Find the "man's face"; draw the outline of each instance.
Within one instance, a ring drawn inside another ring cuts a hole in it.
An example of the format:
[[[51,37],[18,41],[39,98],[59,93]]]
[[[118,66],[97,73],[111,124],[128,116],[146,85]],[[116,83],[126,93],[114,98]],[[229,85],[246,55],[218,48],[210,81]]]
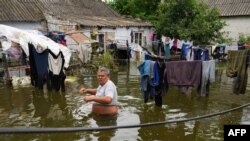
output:
[[[104,85],[108,80],[109,78],[107,74],[105,72],[101,71],[102,72],[98,72],[97,75],[98,80],[100,85]]]

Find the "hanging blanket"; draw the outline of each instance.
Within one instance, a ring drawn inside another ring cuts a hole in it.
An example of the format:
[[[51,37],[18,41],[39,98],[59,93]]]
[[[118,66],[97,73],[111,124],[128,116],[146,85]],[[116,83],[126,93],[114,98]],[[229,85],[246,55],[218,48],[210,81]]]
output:
[[[171,62],[166,62],[166,68],[164,74],[164,82],[166,86],[166,90],[168,90],[169,85],[174,85],[182,87],[186,87],[193,86],[199,91],[201,85],[202,67],[202,61],[169,61]]]

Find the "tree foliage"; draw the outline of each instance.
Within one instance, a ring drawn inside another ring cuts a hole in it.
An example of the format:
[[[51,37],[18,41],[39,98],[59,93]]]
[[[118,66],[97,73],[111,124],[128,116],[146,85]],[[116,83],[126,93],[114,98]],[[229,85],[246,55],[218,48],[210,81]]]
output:
[[[217,9],[212,9],[205,5],[201,3],[197,2],[197,0],[165,0],[162,4],[160,0],[114,0],[110,5],[122,15],[130,15],[135,18],[138,18],[149,21],[156,27],[157,33],[167,36],[172,37],[176,37],[180,39],[189,39],[193,40],[197,44],[208,44],[213,41],[217,39],[221,39],[223,38],[221,30],[225,24],[219,17],[219,13]]]
[[[250,42],[250,36],[248,36],[242,33],[239,34],[239,39],[238,43],[241,44],[247,43]]]
[[[114,0],[113,2],[109,3],[110,6],[122,15],[124,15],[131,16],[135,18],[139,18],[143,20],[150,21],[153,23],[156,23],[154,22],[158,21],[157,16],[157,12],[158,6],[160,2],[160,0]]]
[[[168,1],[160,5],[159,12],[160,13],[158,25],[156,25],[157,31],[162,34],[167,36],[180,38],[181,39],[189,39],[193,40],[197,44],[207,44],[215,40],[222,37],[222,33],[220,32],[223,27],[226,24],[219,19],[219,13],[216,9],[212,9],[201,3],[199,3],[195,0],[166,0]]]

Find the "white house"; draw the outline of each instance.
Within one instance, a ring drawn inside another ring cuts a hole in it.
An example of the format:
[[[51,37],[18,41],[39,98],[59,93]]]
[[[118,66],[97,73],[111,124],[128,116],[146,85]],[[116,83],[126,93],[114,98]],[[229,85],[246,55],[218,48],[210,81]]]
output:
[[[221,19],[227,24],[223,29],[223,31],[228,32],[230,37],[235,41],[237,42],[238,38],[240,33],[250,36],[250,0],[200,0],[207,4],[210,7],[214,7],[218,9],[219,10]]]
[[[90,38],[94,36],[101,46],[105,46],[109,40],[128,40],[129,43],[133,42],[149,48],[152,44],[149,37],[149,33],[154,30],[152,24],[136,19],[129,18],[123,17],[106,5],[106,3],[101,0],[33,0],[7,0],[9,1],[3,0],[5,1],[0,1],[0,6],[2,10],[0,16],[0,24],[3,24],[23,29],[34,30],[39,30],[43,32],[53,31],[57,31],[64,32],[75,30],[82,32]]]

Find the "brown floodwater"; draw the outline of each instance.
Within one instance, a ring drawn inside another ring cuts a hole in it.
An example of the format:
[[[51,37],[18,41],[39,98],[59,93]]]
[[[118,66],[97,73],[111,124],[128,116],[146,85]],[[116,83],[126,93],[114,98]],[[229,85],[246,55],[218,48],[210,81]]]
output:
[[[134,62],[129,65],[125,65],[119,66],[118,72],[112,72],[111,78],[117,86],[120,106],[118,115],[114,117],[100,117],[91,115],[91,103],[87,103],[83,102],[83,96],[78,93],[80,86],[91,87],[96,87],[98,84],[95,75],[82,74],[85,71],[75,70],[75,77],[67,77],[66,86],[66,90],[64,93],[56,92],[42,92],[29,85],[20,87],[7,87],[1,82],[0,87],[0,127],[12,127],[14,129],[18,127],[35,127],[39,128],[54,127],[62,128],[63,127],[73,127],[96,128],[106,126],[114,126],[135,125],[165,121],[182,120],[219,112],[243,105],[250,102],[250,72],[249,70],[247,90],[245,94],[237,95],[233,93],[233,81],[225,75],[225,65],[217,65],[216,74],[216,81],[211,84],[209,96],[199,97],[194,90],[188,94],[181,93],[177,87],[171,86],[168,92],[163,98],[163,103],[162,107],[157,107],[152,99],[145,104],[140,89],[140,78],[136,67],[138,64]],[[110,141],[108,140],[117,141],[223,141],[224,132],[222,127],[226,124],[250,124],[250,106],[245,108],[224,114],[208,118],[178,123],[154,125],[154,126],[128,128],[97,131],[88,131],[64,133],[36,133],[14,134],[2,134],[0,131],[0,141],[7,141],[13,140],[18,141]]]

